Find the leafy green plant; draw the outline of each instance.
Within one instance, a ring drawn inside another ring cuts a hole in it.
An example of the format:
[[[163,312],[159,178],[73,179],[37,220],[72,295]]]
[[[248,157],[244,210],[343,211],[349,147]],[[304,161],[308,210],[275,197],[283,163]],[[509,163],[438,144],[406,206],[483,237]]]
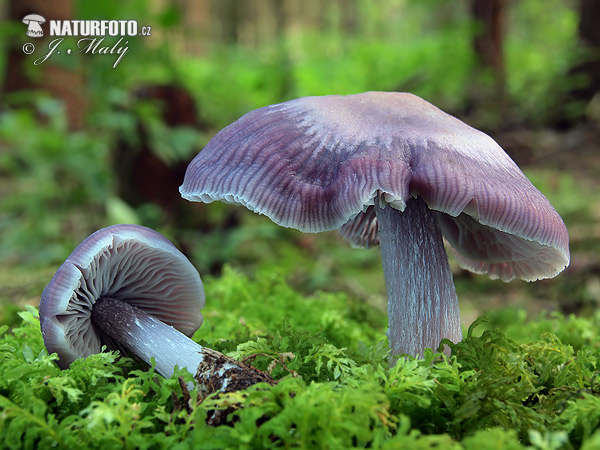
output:
[[[86,132],[69,132],[61,103],[51,99],[43,98],[37,102],[37,112],[23,107],[0,114],[0,168],[5,184],[10,185],[11,195],[2,197],[0,201],[0,225],[4,238],[0,244],[0,252],[5,260],[27,264],[43,264],[64,258],[73,244],[73,236],[86,233],[89,227],[97,227],[102,221],[103,204],[109,190],[110,177],[107,170],[108,146],[105,138]],[[40,117],[46,122],[40,123]]]

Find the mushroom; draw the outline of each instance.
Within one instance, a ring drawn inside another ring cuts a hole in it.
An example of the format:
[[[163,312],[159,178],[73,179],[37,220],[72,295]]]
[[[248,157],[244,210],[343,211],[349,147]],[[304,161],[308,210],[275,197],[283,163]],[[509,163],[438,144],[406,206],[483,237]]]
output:
[[[115,225],[97,231],[82,242],[63,263],[42,293],[40,305],[40,319],[43,338],[49,353],[58,353],[58,366],[65,370],[76,359],[100,352],[104,345],[112,349],[126,349],[150,365],[155,358],[157,372],[166,377],[172,376],[176,365],[194,374],[203,394],[234,391],[262,381],[273,382],[268,377],[256,370],[209,348],[201,346],[189,338],[200,326],[203,318],[200,310],[205,304],[203,285],[197,271],[182,253],[166,238],[153,230],[135,225]]]
[[[459,263],[467,269],[507,281],[517,277],[530,281],[555,276],[569,264],[568,233],[560,216],[493,139],[410,93],[368,92],[349,96],[304,97],[252,111],[218,133],[189,165],[180,192],[186,200],[207,202],[216,200],[243,205],[257,213],[266,215],[277,224],[307,232],[318,232],[337,229],[355,246],[380,245],[388,298],[389,338],[392,357],[399,354],[422,355],[426,347],[437,348],[443,338],[456,342],[462,338],[458,303],[442,236],[446,238]]]
[[[27,36],[34,37],[43,37],[43,31],[40,25],[46,22],[45,18],[39,15],[35,14],[29,14],[22,19],[23,23],[28,25]]]

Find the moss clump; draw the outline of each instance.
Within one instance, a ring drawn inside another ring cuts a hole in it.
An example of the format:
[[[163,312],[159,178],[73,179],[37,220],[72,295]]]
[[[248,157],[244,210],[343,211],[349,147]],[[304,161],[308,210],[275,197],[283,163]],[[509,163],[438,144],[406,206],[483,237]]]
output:
[[[207,280],[206,322],[194,338],[218,350],[247,360],[281,380],[276,386],[257,385],[245,391],[199,400],[195,392],[184,392],[191,375],[179,371],[170,379],[163,379],[150,370],[139,369],[135,362],[108,352],[75,362],[69,370],[60,371],[43,347],[36,310],[31,307],[21,313],[19,326],[0,328],[0,440],[6,448],[157,448],[181,449],[204,448],[350,448],[545,449],[598,448],[600,444],[600,349],[596,332],[600,316],[589,320],[555,315],[527,323],[520,313],[502,311],[486,321],[480,319],[471,326],[464,341],[453,346],[451,358],[429,351],[423,360],[402,359],[390,370],[387,364],[387,344],[384,340],[385,315],[371,312],[363,319],[365,307],[341,294],[324,293],[306,297],[289,288],[282,276],[268,272],[258,273],[254,280],[228,269],[221,278]],[[209,411],[236,403],[244,406],[232,413],[230,426],[209,427],[205,422]],[[506,326],[509,336],[490,325],[501,323],[511,314],[513,326]]]

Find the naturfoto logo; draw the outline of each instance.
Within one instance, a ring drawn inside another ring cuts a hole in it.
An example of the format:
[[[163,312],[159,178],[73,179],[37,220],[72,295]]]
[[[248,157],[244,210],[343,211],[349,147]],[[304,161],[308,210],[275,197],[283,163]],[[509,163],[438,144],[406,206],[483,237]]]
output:
[[[151,36],[151,27],[146,26],[142,27],[138,27],[137,21],[133,20],[68,20],[56,21],[52,20],[50,23],[50,35],[55,36],[138,36],[136,35]]]
[[[116,55],[116,59],[113,64],[113,69],[119,64],[129,49],[129,41],[124,37],[139,36],[151,36],[151,26],[139,26],[137,21],[133,20],[48,20],[49,36],[58,37],[49,42],[47,52],[33,61],[34,65],[40,65],[54,55],[58,55],[63,52],[68,55],[82,53],[104,55]],[[36,14],[31,14],[23,18],[22,22],[28,25],[27,35],[31,37],[44,37],[44,32],[40,25],[46,22],[45,18]],[[23,45],[23,52],[29,55],[35,53],[35,45],[29,42]],[[80,37],[74,46],[67,47],[64,43],[66,37]],[[119,37],[115,42],[109,37]]]
[[[46,22],[45,18],[39,15],[35,14],[31,14],[26,16],[21,21],[28,26],[27,33],[26,31],[27,36],[32,37],[43,37],[44,33],[41,27],[41,24]]]

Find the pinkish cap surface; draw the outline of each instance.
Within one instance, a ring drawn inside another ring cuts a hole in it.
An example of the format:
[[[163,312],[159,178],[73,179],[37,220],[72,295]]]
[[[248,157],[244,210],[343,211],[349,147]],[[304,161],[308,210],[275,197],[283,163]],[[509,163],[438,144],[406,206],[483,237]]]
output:
[[[200,311],[205,302],[203,286],[197,271],[187,259],[167,238],[152,230],[138,225],[116,225],[97,231],[84,240],[63,263],[42,293],[40,305],[40,321],[45,344],[50,353],[58,352],[60,368],[66,368],[76,359],[100,352],[103,342],[90,320],[93,305],[100,297],[110,297],[133,305],[190,336],[200,327],[203,318]]]
[[[544,196],[534,187],[511,159],[492,138],[442,111],[419,97],[406,93],[368,92],[349,96],[306,97],[252,111],[218,133],[190,164],[180,191],[183,197],[192,201],[210,202],[216,200],[243,205],[283,226],[311,232],[339,229],[352,244],[365,246],[378,243],[377,223],[372,206],[379,194],[396,209],[403,211],[410,196],[421,196],[431,209],[439,212],[440,227],[461,264],[468,269],[506,280],[518,277],[528,280],[551,277],[563,270],[569,262],[568,233],[562,220]]]

